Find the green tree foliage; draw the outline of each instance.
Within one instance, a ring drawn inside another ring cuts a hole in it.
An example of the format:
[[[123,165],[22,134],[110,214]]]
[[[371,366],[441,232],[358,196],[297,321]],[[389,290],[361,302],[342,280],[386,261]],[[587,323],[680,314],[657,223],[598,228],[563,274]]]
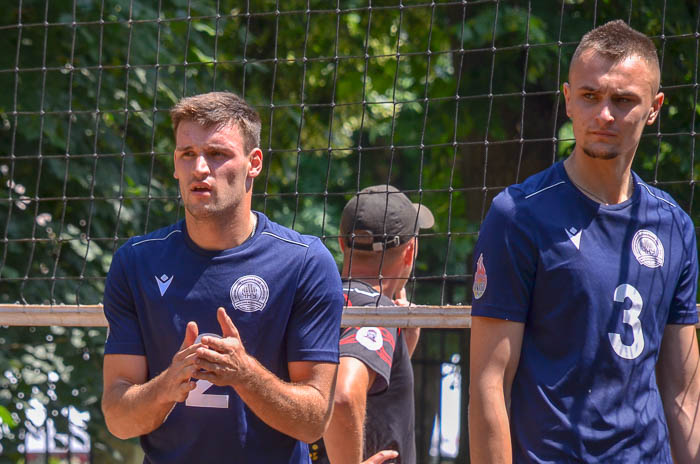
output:
[[[172,136],[167,111],[181,96],[214,90],[237,91],[259,110],[263,121],[264,176],[256,181],[254,205],[276,221],[305,233],[320,235],[337,257],[338,216],[350,193],[368,185],[391,182],[434,211],[437,225],[421,239],[419,259],[409,293],[418,304],[467,304],[470,300],[471,251],[482,219],[494,194],[570,153],[573,143],[560,92],[576,42],[592,26],[617,17],[655,38],[662,60],[662,85],[668,99],[657,125],[644,136],[634,168],[643,178],[670,191],[698,223],[693,201],[698,129],[698,5],[692,0],[507,1],[421,2],[414,0],[279,1],[165,0],[155,2],[120,0],[30,0],[4,5],[0,15],[0,161],[0,303],[98,304],[113,251],[130,236],[149,232],[182,217],[172,170]],[[21,462],[22,427],[29,398],[38,398],[65,423],[60,411],[71,403],[90,411],[94,447],[105,462],[127,459],[107,438],[99,408],[101,360],[105,329],[29,327],[0,330],[0,427],[1,461]],[[457,337],[423,341],[421,355],[464,351]],[[419,427],[431,431],[432,415]]]

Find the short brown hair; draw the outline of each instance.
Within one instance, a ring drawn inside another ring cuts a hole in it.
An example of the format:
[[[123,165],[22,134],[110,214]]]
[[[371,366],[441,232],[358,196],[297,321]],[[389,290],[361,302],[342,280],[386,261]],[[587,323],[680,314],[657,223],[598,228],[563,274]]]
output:
[[[615,20],[606,23],[590,31],[583,36],[572,57],[572,65],[585,52],[590,50],[614,61],[619,62],[632,56],[640,57],[648,63],[656,74],[657,86],[660,79],[660,67],[656,48],[652,40],[642,33],[632,28],[621,20]]]
[[[245,144],[246,154],[260,145],[261,119],[257,112],[236,94],[229,92],[212,92],[183,98],[170,110],[170,114],[174,132],[177,133],[178,126],[183,121],[193,121],[205,127],[222,126],[232,123],[237,125],[243,137]]]

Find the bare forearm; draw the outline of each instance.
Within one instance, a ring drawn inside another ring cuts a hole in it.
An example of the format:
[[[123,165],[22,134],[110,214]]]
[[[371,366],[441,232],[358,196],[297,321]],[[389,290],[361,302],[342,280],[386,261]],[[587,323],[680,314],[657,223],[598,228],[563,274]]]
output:
[[[700,462],[700,356],[694,327],[690,326],[668,325],[664,332],[657,368],[657,381],[669,430],[671,448],[674,460],[677,464],[694,463]]]
[[[324,442],[329,459],[332,464],[356,464],[362,461],[363,453],[364,424],[366,407],[366,394],[342,398],[336,393],[334,408],[330,423],[324,437]]]
[[[502,391],[480,393],[471,392],[469,412],[470,461],[475,464],[506,464],[512,462],[512,449],[508,415]]]
[[[671,447],[674,459],[677,464],[694,463],[700,462],[700,403],[697,396],[700,392],[697,392],[696,398],[676,398],[673,401],[664,403],[664,407],[666,414],[669,430]]]
[[[420,334],[420,328],[404,328],[404,335],[409,355],[410,357],[414,352],[416,347],[419,340]]]
[[[301,385],[283,381],[270,372],[253,358],[249,357],[247,375],[233,387],[241,398],[254,413],[269,426],[283,433],[308,443],[315,441],[321,437],[329,421],[331,410],[331,404],[330,399],[326,397],[317,389],[310,385]]]
[[[678,384],[673,386],[662,383],[662,397],[664,401],[664,408],[668,424],[672,453],[676,464],[695,463],[700,462],[700,356],[690,356],[689,366],[684,366],[685,380],[682,384],[683,388],[679,388]],[[690,350],[698,350],[696,346]]]
[[[150,381],[143,384],[130,384],[126,382],[116,382],[103,396],[102,407],[108,429],[118,438],[126,439],[150,433],[161,425],[176,403],[163,401],[158,397],[158,376]]]
[[[700,362],[697,362],[692,376],[680,385],[672,381],[673,377],[669,372],[661,373],[659,380],[659,387],[669,430],[671,449],[676,464],[695,463],[700,462]]]

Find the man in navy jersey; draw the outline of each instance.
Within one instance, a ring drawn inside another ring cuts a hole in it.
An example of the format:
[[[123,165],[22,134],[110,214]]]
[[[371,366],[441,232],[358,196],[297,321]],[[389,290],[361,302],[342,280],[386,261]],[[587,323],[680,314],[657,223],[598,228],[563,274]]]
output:
[[[659,92],[660,72],[655,47],[647,37],[616,20],[586,33],[574,54],[564,90],[567,114],[572,120],[576,146],[570,157],[520,184],[511,186],[496,197],[483,224],[475,250],[471,344],[469,430],[472,463],[521,462],[700,463],[700,359],[694,325],[698,320],[696,309],[697,261],[695,231],[691,220],[669,195],[644,183],[630,168],[644,127],[655,122],[665,96]]]
[[[105,348],[103,409],[108,429],[119,438],[140,437],[148,463],[308,463],[308,445],[322,435],[330,418],[337,367],[340,319],[343,303],[341,284],[333,259],[318,238],[304,236],[270,221],[263,214],[251,211],[253,181],[262,170],[262,153],[259,148],[260,118],[243,100],[231,93],[215,92],[182,99],[170,112],[175,133],[174,172],[185,208],[185,220],[143,236],[132,238],[116,251],[106,283],[103,307],[110,326]]]
[[[416,463],[413,374],[410,358],[419,339],[419,328],[403,329],[379,327],[352,327],[343,329],[340,342],[340,360],[333,415],[322,442],[312,445],[312,461],[316,464],[356,464],[369,457],[376,463],[383,462],[383,458],[395,457],[395,463],[412,464]],[[412,271],[417,251],[417,233],[419,229],[432,227],[434,219],[428,207],[410,202],[408,197],[393,186],[379,185],[363,189],[347,203],[342,213],[339,242],[343,255],[343,289],[348,306],[382,306],[407,305],[404,286]],[[388,454],[392,449],[398,456]]]

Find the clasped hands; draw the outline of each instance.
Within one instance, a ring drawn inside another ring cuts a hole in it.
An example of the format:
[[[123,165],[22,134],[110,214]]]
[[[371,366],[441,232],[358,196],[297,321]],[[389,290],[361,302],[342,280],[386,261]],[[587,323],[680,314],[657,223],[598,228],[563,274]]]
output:
[[[191,378],[206,380],[218,386],[235,386],[244,378],[249,357],[244,348],[238,331],[223,307],[218,307],[217,312],[217,318],[222,330],[223,338],[206,335],[196,344],[199,331],[196,323],[191,321],[187,324],[185,337],[179,350],[174,356],[171,364],[163,374],[165,378],[165,395],[171,401],[181,402],[186,399],[190,391],[196,388],[196,382]],[[398,452],[391,450],[382,450],[360,464],[379,464],[398,457]]]
[[[223,307],[219,307],[217,311],[217,319],[222,330],[223,338],[205,335],[199,342],[195,343],[199,330],[195,322],[188,322],[185,337],[181,346],[173,358],[170,366],[163,372],[164,388],[163,393],[165,398],[170,401],[181,402],[186,399],[190,391],[196,387],[196,382],[192,379],[199,379],[206,380],[217,386],[234,386],[240,383],[245,377],[250,358],[244,348],[238,331]]]

